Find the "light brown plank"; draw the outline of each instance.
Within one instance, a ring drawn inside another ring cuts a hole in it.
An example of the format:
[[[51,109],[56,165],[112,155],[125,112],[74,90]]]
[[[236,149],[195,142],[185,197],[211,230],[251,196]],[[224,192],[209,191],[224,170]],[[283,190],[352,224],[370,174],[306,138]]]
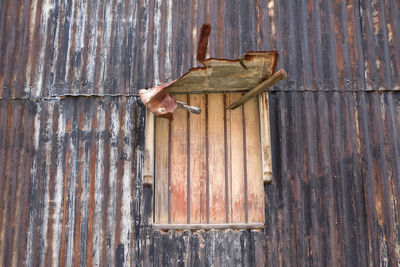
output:
[[[231,109],[235,109],[236,108],[255,96],[261,94],[265,91],[270,87],[281,80],[286,79],[287,75],[285,71],[281,69],[273,74],[273,75],[249,91],[244,94],[239,100],[231,104],[229,108]]]
[[[151,186],[153,182],[154,170],[154,114],[147,109],[146,112],[146,117],[145,140],[145,147],[144,168],[143,172],[144,172],[143,184],[145,185],[149,185]]]
[[[202,113],[198,115],[194,114],[189,114],[190,128],[190,223],[206,223],[206,147],[206,123],[205,100],[205,94],[190,94],[190,104],[202,108]]]
[[[174,113],[174,119],[171,124],[171,149],[170,153],[171,159],[171,187],[170,191],[171,197],[171,223],[187,223],[187,144],[187,111],[180,109],[176,109]],[[177,95],[174,97],[178,100],[186,102],[188,97],[185,95]]]
[[[153,224],[152,227],[153,230],[203,230],[222,229],[220,230],[227,229],[260,229],[265,227],[265,223],[221,223],[219,224]]]
[[[261,142],[262,156],[262,163],[263,181],[266,183],[270,183],[272,180],[272,175],[271,152],[270,128],[269,114],[268,97],[268,93],[264,93],[258,96],[259,101],[260,123]]]
[[[232,222],[245,222],[245,195],[244,190],[245,186],[244,181],[244,157],[243,134],[243,120],[242,107],[241,107],[234,110],[230,110],[230,152],[231,158],[230,162],[231,168],[231,195],[232,205],[231,212]],[[230,94],[230,103],[232,103],[240,98],[242,94],[240,93]]]
[[[258,98],[252,98],[244,104],[246,144],[247,172],[248,209],[248,222],[264,222],[264,194],[262,177],[261,158],[260,127],[259,129],[259,119]]]
[[[225,222],[226,209],[225,202],[225,169],[224,162],[225,158],[224,131],[224,103],[223,94],[220,93],[216,94],[208,94],[208,141],[209,153],[208,157],[209,173],[209,204],[210,202],[209,219],[209,223],[218,223]]]
[[[155,130],[156,134],[155,139],[155,167],[155,190],[154,194],[155,200],[155,223],[168,223],[168,156],[169,158],[168,151],[169,127],[169,120],[164,118],[157,117],[155,120]]]
[[[226,173],[226,190],[225,194],[226,202],[227,214],[226,223],[233,223],[232,212],[232,175],[231,152],[231,125],[230,121],[231,115],[231,111],[226,108],[230,103],[230,97],[231,93],[226,93],[225,91],[224,95],[225,101],[225,127],[226,131],[225,135],[226,139],[225,150],[226,163],[225,161]]]

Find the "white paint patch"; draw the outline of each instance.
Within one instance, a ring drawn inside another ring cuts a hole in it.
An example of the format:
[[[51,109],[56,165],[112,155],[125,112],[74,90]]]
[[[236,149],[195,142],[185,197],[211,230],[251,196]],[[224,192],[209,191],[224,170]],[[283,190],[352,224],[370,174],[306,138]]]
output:
[[[130,241],[133,237],[132,232],[133,231],[132,216],[130,209],[132,203],[131,194],[131,168],[133,161],[131,148],[132,140],[132,111],[134,105],[131,103],[133,102],[132,98],[128,98],[127,103],[126,112],[123,130],[124,134],[123,142],[123,151],[126,155],[124,162],[123,170],[122,185],[122,201],[121,212],[122,216],[121,221],[121,234],[120,239],[124,247],[124,265],[128,266],[131,261],[130,258]]]
[[[115,248],[115,236],[116,220],[115,222],[116,214],[116,187],[118,178],[117,174],[118,168],[118,137],[120,124],[119,119],[117,105],[116,103],[113,103],[111,109],[111,127],[110,150],[110,158],[109,164],[110,166],[108,182],[109,188],[109,195],[107,211],[107,228],[106,232],[107,244],[107,265],[112,267],[114,258]]]
[[[50,89],[49,87],[49,94],[52,95],[56,94],[57,92],[53,91],[57,88],[53,88],[54,82],[57,80],[56,69],[59,56],[59,45],[58,47],[59,32],[61,27],[59,27],[60,23],[60,15],[58,18],[57,24],[53,27],[55,27],[55,35],[54,39],[55,41],[53,44],[54,54],[53,59],[54,59],[51,63],[50,71],[53,77],[52,85]]]
[[[83,158],[79,162],[79,170],[81,170],[81,183],[82,187],[81,200],[81,204],[80,208],[81,214],[80,230],[81,230],[80,238],[84,237],[88,235],[89,210],[90,190],[90,179],[89,175],[90,165],[90,157],[91,153],[95,153],[89,148],[88,150],[84,149],[90,145],[89,138],[84,138],[79,144],[79,151],[83,151],[81,157]],[[91,129],[91,118],[89,113],[84,114],[83,132],[82,134],[88,135]],[[80,246],[79,250],[81,254],[85,253],[87,256],[87,251],[81,249],[87,244],[82,244],[82,238],[78,244]],[[75,257],[79,257],[76,254]]]
[[[81,53],[81,59],[83,59],[82,56],[82,51],[85,45],[84,44],[84,38],[86,27],[85,22],[86,24],[86,19],[85,6],[84,8],[85,2],[80,0],[78,4],[77,2],[78,8],[77,16],[74,20],[74,22],[77,26],[76,25],[75,42],[75,49],[74,54],[77,53]],[[71,89],[75,94],[79,93],[79,86],[75,86]],[[78,69],[76,68],[73,76],[75,77],[79,77],[81,73],[77,73]],[[86,3],[86,7],[88,6]],[[81,63],[82,65],[82,60]]]
[[[31,185],[36,187],[38,178],[38,171],[39,157],[40,153],[38,153],[39,148],[40,130],[40,119],[41,107],[42,106],[38,105],[37,113],[34,119],[34,140],[33,144],[35,153],[34,152],[33,164],[32,168],[30,172],[31,178]],[[25,266],[31,266],[32,260],[32,253],[33,247],[37,245],[33,243],[33,237],[36,229],[35,228],[36,211],[35,209],[29,211],[29,224],[27,234],[27,247],[25,261]],[[3,236],[1,240],[4,240]]]
[[[41,24],[40,28],[40,32],[42,39],[42,43],[39,54],[39,60],[37,64],[37,71],[35,77],[39,77],[38,78],[37,84],[34,86],[34,90],[33,94],[36,98],[40,96],[43,89],[43,80],[44,60],[46,53],[47,34],[48,22],[49,12],[53,7],[53,5],[51,5],[50,0],[46,0],[43,5],[43,12]]]
[[[107,68],[108,66],[108,52],[111,40],[111,23],[113,19],[111,15],[111,3],[107,1],[106,4],[105,21],[105,25],[104,36],[102,41],[104,46],[101,52],[102,58],[102,70],[99,76],[99,81],[103,81],[108,78]],[[99,87],[99,91],[102,95],[104,93],[104,89],[103,84]]]
[[[370,74],[368,66],[368,61],[365,61],[364,65],[365,69],[364,73],[366,82],[366,90],[370,90],[372,89],[371,84],[369,78]]]
[[[390,23],[387,23],[387,28],[388,38],[388,42],[391,43],[393,38],[393,33],[392,28]]]
[[[98,20],[97,18],[99,2],[97,1],[93,1],[92,4],[94,5],[93,9],[90,13],[92,14],[90,20],[89,39],[89,43],[87,44],[88,48],[88,62],[87,66],[83,66],[81,67],[86,67],[87,73],[87,78],[90,83],[94,84],[94,80],[95,66],[96,60],[97,36]],[[90,87],[88,93],[94,93],[94,87]]]
[[[379,18],[379,14],[378,10],[374,9],[374,11],[372,13],[372,20],[374,33],[375,37],[379,34],[380,28]]]
[[[103,105],[99,105],[96,114],[98,123],[99,121],[98,127],[96,132],[97,140],[97,147],[98,151],[96,159],[95,174],[95,180],[94,201],[93,224],[92,251],[89,251],[89,253],[92,257],[94,266],[100,266],[101,245],[103,240],[102,229],[102,220],[101,213],[103,208],[103,204],[104,195],[103,190],[104,156],[104,149],[105,127],[105,111]]]
[[[160,44],[161,16],[161,0],[157,0],[156,3],[156,9],[154,18],[155,38],[153,57],[154,61],[154,79],[155,85],[156,85],[160,84],[159,69],[159,57],[160,55],[159,50]]]
[[[141,56],[143,59],[141,66],[140,65],[142,73],[144,74],[146,73],[147,59],[147,51],[148,43],[147,45],[148,40],[148,36],[146,35],[150,34],[149,31],[149,23],[150,19],[147,19],[145,25],[144,30],[143,28],[143,33],[145,33],[147,34],[143,34],[143,38],[144,42],[141,47],[140,52],[141,50]],[[147,7],[149,6],[149,2],[148,0],[144,0],[143,6]],[[147,8],[146,10],[148,10]],[[145,75],[144,76],[145,78]]]
[[[65,81],[68,81],[67,77],[68,79],[70,68],[69,70],[71,63],[70,65],[71,51],[71,45],[68,45],[67,54],[66,58],[67,58],[66,66],[66,70],[65,77],[59,77]],[[73,20],[69,17],[65,16],[65,22],[63,23],[69,22],[69,29],[68,36],[68,40],[71,40],[72,26]],[[71,7],[73,12],[75,9],[75,0],[72,0],[72,1]],[[73,16],[73,14],[70,15]],[[71,13],[73,13],[72,11]]]
[[[30,84],[31,80],[31,76],[32,70],[31,72],[32,66],[32,61],[33,57],[29,54],[26,72],[26,82],[24,90],[24,91],[28,96],[31,92],[32,85]],[[35,31],[35,21],[36,17],[32,15],[31,17],[30,15],[29,28],[29,39],[30,43],[28,44],[30,48],[33,44],[34,36],[36,32]],[[31,5],[29,6],[31,7],[30,14],[36,14],[37,1],[32,1]],[[37,51],[32,51],[31,49],[27,52],[31,54],[34,53]]]
[[[197,13],[198,7],[198,2],[196,1],[194,1],[194,11],[196,11],[192,14],[194,22],[193,26],[192,35],[192,47],[195,48],[192,52],[191,50],[192,56],[192,64],[198,65],[197,64],[196,56],[197,48],[197,27],[198,27],[197,23],[197,19],[198,11]]]
[[[276,35],[276,27],[274,17],[274,0],[270,0],[268,4],[268,16],[270,17],[271,29],[271,35],[274,36]]]
[[[48,110],[49,118],[45,129],[45,133],[47,136],[47,141],[44,146],[45,156],[45,172],[46,176],[44,177],[45,181],[44,193],[43,222],[41,228],[41,232],[40,243],[39,247],[46,248],[47,241],[48,221],[50,205],[49,186],[50,178],[51,180],[50,173],[50,167],[52,164],[51,160],[52,144],[51,139],[53,123],[53,115],[54,101],[49,101],[48,104]],[[46,250],[39,253],[40,259],[39,263],[44,266],[45,254]]]
[[[382,67],[382,63],[378,58],[376,61],[376,65],[378,69],[381,69]]]
[[[132,30],[130,31],[132,35],[132,47],[130,48],[131,50],[131,57],[129,60],[129,62],[130,66],[134,65],[136,63],[133,62],[134,58],[133,56],[136,54],[136,46],[134,45],[136,38],[136,26],[138,22],[137,16],[138,18],[137,11],[137,4],[138,4],[136,0],[135,0],[133,1],[132,2],[132,12],[130,15],[131,18],[133,18],[131,24],[131,26]],[[130,73],[131,72],[129,84],[131,85],[135,84],[134,80],[136,78],[134,74],[135,68],[130,67]]]
[[[68,168],[68,182],[67,187],[63,190],[68,190],[67,197],[68,198],[63,201],[67,201],[66,222],[66,235],[66,252],[65,250],[66,258],[65,266],[72,266],[74,257],[74,242],[76,213],[76,189],[78,170],[77,172],[78,152],[78,142],[80,141],[75,139],[73,133],[74,131],[76,136],[78,128],[78,121],[73,121],[71,124],[71,133],[69,137],[71,139],[69,142],[69,155],[68,162],[66,168]]]
[[[171,52],[172,32],[172,7],[173,1],[167,1],[168,8],[167,17],[167,31],[166,46],[167,44],[166,52],[165,69],[166,81],[170,81],[172,76],[171,71],[172,66],[171,65]]]
[[[270,0],[268,4],[268,12],[269,16],[274,16],[274,0]]]
[[[52,230],[52,260],[53,266],[59,266],[59,257],[61,241],[62,223],[62,216],[63,192],[64,162],[64,157],[65,155],[63,147],[65,138],[65,129],[66,131],[65,116],[63,110],[61,109],[58,120],[57,141],[57,154],[56,167],[55,186],[53,204],[54,202],[54,208]]]
[[[197,30],[195,25],[192,31],[192,47],[196,47],[196,40],[195,42],[197,35]],[[197,52],[193,51],[192,60],[192,62],[196,62],[196,53]]]

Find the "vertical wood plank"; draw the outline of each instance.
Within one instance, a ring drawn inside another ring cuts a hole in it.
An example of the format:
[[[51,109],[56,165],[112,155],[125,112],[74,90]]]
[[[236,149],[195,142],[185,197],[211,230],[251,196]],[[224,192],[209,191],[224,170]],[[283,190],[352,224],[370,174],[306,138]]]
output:
[[[144,176],[143,183],[146,185],[150,185],[153,183],[154,167],[154,114],[147,109],[146,110],[146,117],[145,138],[145,145],[144,170]]]
[[[226,184],[225,188],[226,192],[225,191],[226,207],[226,223],[232,223],[232,170],[231,165],[232,167],[231,160],[231,129],[230,125],[231,112],[227,108],[230,104],[230,93],[224,93],[224,100],[225,104],[224,109],[225,114],[224,127],[226,132],[225,133],[225,169],[226,167],[225,174],[225,180]]]
[[[221,223],[225,222],[226,207],[225,204],[225,168],[224,163],[225,159],[224,120],[224,103],[223,94],[219,93],[217,94],[213,93],[208,95],[208,129],[209,155],[208,159],[209,171],[209,199],[210,203],[209,218],[209,223]]]
[[[230,163],[231,167],[231,196],[232,202],[231,207],[232,215],[231,213],[232,222],[245,222],[245,205],[244,182],[244,160],[243,137],[243,117],[242,112],[243,106],[242,106],[230,111],[230,151],[231,159]],[[231,93],[230,96],[230,104],[236,101],[241,98],[241,93]]]
[[[272,179],[271,149],[270,130],[269,112],[268,99],[268,93],[263,93],[258,96],[259,102],[260,125],[261,141],[261,147],[262,165],[263,181],[267,183],[271,183]]]
[[[171,149],[170,153],[171,159],[171,193],[171,222],[176,223],[187,223],[187,153],[188,149],[187,138],[187,120],[188,112],[182,109],[177,109],[174,113],[174,119],[171,123]],[[187,95],[177,95],[173,96],[178,100],[185,102],[187,101]]]
[[[202,113],[198,115],[194,114],[190,114],[190,154],[190,219],[191,223],[206,223],[206,147],[206,125],[205,94],[190,94],[190,105],[196,106],[202,108]]]
[[[155,169],[155,223],[168,223],[168,169],[169,153],[168,149],[169,131],[169,120],[167,119],[158,117],[155,121],[156,121],[155,153],[156,158],[155,163],[156,168]]]
[[[260,127],[259,129],[259,115],[258,98],[252,98],[244,104],[245,123],[246,145],[247,169],[248,215],[248,222],[264,222],[264,203],[263,198],[264,194],[262,177],[261,158]]]

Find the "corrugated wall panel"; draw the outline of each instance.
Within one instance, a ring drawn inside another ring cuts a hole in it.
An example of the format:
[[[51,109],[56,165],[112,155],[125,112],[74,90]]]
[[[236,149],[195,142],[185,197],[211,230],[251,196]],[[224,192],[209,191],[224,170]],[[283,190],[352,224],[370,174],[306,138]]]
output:
[[[387,264],[397,264],[400,255],[398,249],[400,240],[397,234],[399,230],[398,218],[399,214],[399,147],[398,139],[400,103],[397,94],[351,93],[329,92],[302,93],[296,92],[286,93],[281,92],[270,95],[271,110],[272,135],[274,174],[274,184],[266,186],[267,258],[272,265],[276,259],[284,266],[301,262],[307,262],[317,266],[361,266]]]
[[[198,1],[172,2],[155,0],[139,1],[84,2],[76,1],[59,2],[54,0],[38,1],[17,0],[3,2],[1,17],[1,39],[0,96],[4,98],[13,97],[35,97],[68,94],[136,94],[138,89],[151,87],[157,84],[175,79],[199,63],[195,62],[195,50],[200,27],[203,22],[211,22],[213,29],[210,37],[209,56],[216,57],[235,58],[247,51],[276,49],[280,54],[279,66],[287,70],[289,79],[275,86],[275,90],[364,90],[364,74],[367,78],[367,89],[399,89],[399,34],[398,20],[400,8],[396,1],[361,1],[361,7],[357,1],[287,1],[261,0],[253,2],[239,1]]]
[[[137,98],[127,98],[70,98],[66,99],[34,102],[24,100],[0,101],[1,118],[6,117],[1,123],[1,157],[1,182],[0,261],[4,266],[37,265],[46,266],[54,264],[64,266],[104,263],[116,264],[116,253],[121,253],[122,259],[129,262],[134,261],[133,253],[135,245],[132,238],[135,228],[142,222],[133,219],[139,212],[140,205],[134,205],[139,197],[134,187],[141,185],[141,178],[137,179],[142,164],[144,109]]]
[[[175,2],[157,0],[137,1],[40,1],[19,0],[0,2],[0,261],[2,265],[30,263],[34,265],[126,263],[186,263],[190,264],[233,263],[255,265],[260,257],[270,265],[334,265],[339,266],[396,265],[399,261],[400,146],[399,50],[400,36],[399,24],[400,8],[398,1],[300,1],[286,0],[228,1],[224,0]],[[274,183],[265,186],[267,228],[263,231],[153,232],[150,228],[152,205],[152,188],[141,186],[144,110],[136,97],[46,98],[53,95],[76,94],[136,94],[137,90],[175,79],[197,64],[194,59],[197,38],[202,22],[209,22],[213,25],[208,56],[234,58],[247,51],[277,49],[280,54],[278,67],[288,71],[288,78],[274,87],[270,99]]]
[[[362,19],[362,29],[363,45],[365,61],[365,68],[366,90],[400,90],[400,18],[400,3],[397,1],[373,1],[360,1],[361,5]]]

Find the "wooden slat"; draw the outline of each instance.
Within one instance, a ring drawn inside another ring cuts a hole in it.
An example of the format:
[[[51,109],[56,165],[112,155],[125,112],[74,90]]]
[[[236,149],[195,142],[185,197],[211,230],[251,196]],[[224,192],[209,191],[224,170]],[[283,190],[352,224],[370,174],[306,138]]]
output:
[[[226,211],[225,200],[225,169],[224,162],[225,158],[224,129],[224,103],[223,94],[217,93],[219,94],[208,94],[208,141],[209,153],[208,157],[209,173],[209,199],[210,203],[209,218],[209,223],[216,223],[225,222]]]
[[[244,182],[244,160],[243,137],[243,124],[242,107],[230,111],[230,145],[231,143],[230,149],[231,161],[230,159],[231,171],[231,177],[232,185],[231,193],[232,205],[231,212],[232,222],[245,222],[245,205]],[[241,97],[241,93],[237,93],[233,94],[230,94],[230,104],[237,100]]]
[[[252,98],[244,104],[245,123],[246,145],[247,171],[247,180],[248,210],[248,222],[260,222],[264,221],[264,217],[263,200],[264,194],[262,177],[261,158],[260,130],[259,125],[259,119],[258,98]]]
[[[155,222],[160,223],[168,223],[168,157],[169,159],[168,151],[169,129],[169,121],[168,119],[157,117],[155,124],[156,130],[155,143],[155,158],[156,156],[155,165],[155,191],[154,195],[155,199]]]
[[[152,227],[155,230],[201,230],[222,229],[257,229],[264,228],[266,224],[262,223],[222,223],[218,224],[153,224]]]
[[[190,223],[206,223],[206,147],[206,123],[205,100],[205,94],[190,94],[190,104],[202,108],[202,113],[198,115],[193,114],[189,114],[190,118],[190,192]]]
[[[271,145],[270,134],[269,107],[268,106],[268,93],[264,93],[258,96],[259,101],[260,121],[261,145],[262,167],[263,177],[263,181],[269,184],[272,180]]]
[[[171,177],[171,222],[178,223],[187,223],[187,148],[187,111],[178,108],[174,113],[174,119],[171,124],[171,149],[170,153],[171,159],[171,171],[170,169]],[[185,102],[187,101],[187,95],[177,95],[174,97],[178,100]]]
[[[231,114],[230,110],[226,108],[230,103],[230,93],[225,92],[224,95],[225,103],[224,107],[225,117],[225,122],[224,120],[225,125],[224,127],[226,131],[225,136],[225,165],[226,170],[225,171],[225,176],[226,184],[225,188],[226,192],[225,191],[226,205],[226,223],[233,223],[232,212],[232,184],[231,151],[231,131],[230,122]]]
[[[144,172],[143,184],[145,185],[149,185],[151,186],[153,182],[154,168],[154,114],[147,109],[146,112],[146,118],[145,139],[145,151],[144,164],[144,168],[143,172]]]
[[[281,69],[275,73],[270,77],[249,91],[244,94],[239,100],[231,104],[230,109],[234,109],[241,105],[253,97],[263,93],[265,91],[270,87],[281,80],[286,79],[287,75],[285,71]]]

